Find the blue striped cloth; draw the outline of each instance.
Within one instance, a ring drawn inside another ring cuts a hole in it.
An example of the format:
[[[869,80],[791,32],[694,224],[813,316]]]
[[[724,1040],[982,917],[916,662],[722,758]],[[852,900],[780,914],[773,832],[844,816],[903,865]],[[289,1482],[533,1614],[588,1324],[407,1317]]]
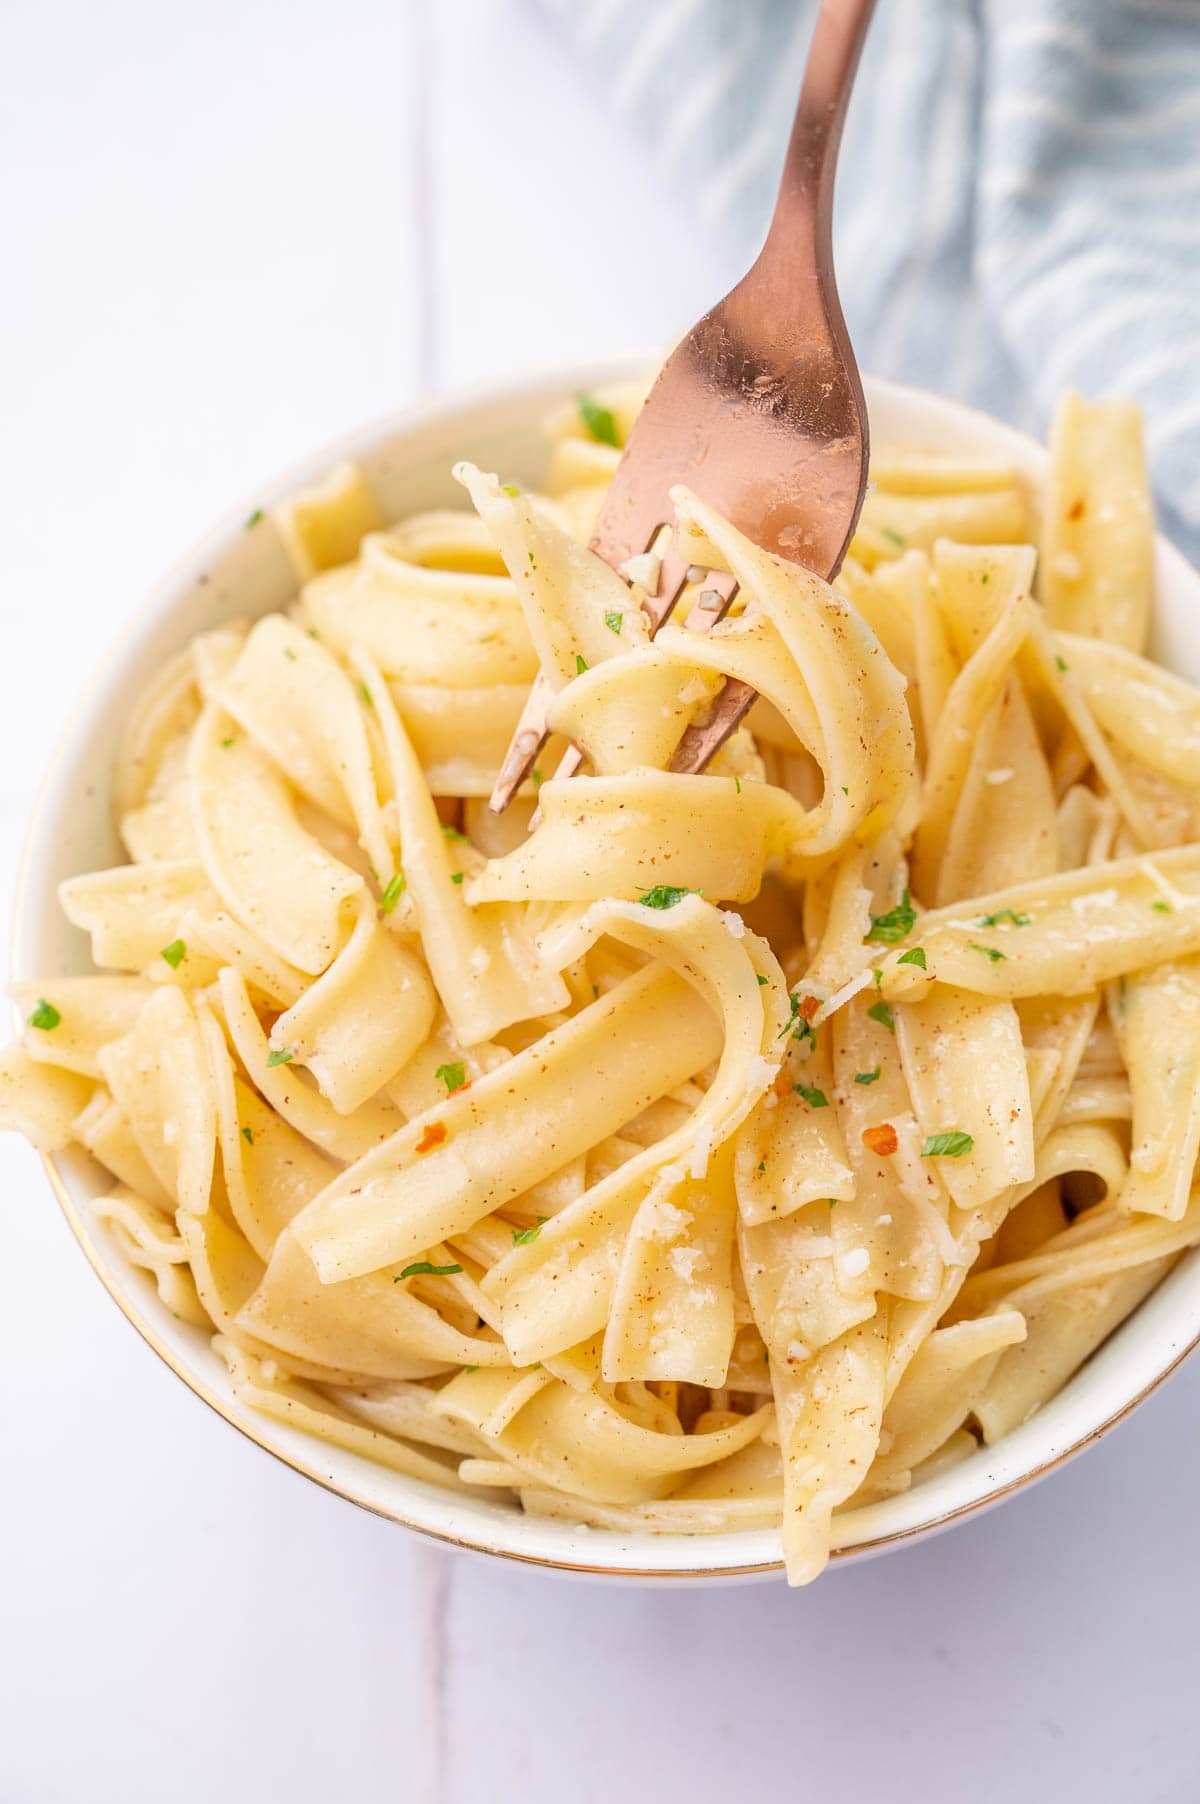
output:
[[[1091,397],[1129,397],[1142,402],[1162,527],[1195,560],[1200,560],[1200,0],[879,0],[851,106],[839,168],[835,239],[840,292],[863,367],[952,394],[1042,436],[1058,391],[1072,385]],[[614,108],[651,134],[658,164],[703,225],[727,236],[731,281],[755,254],[765,229],[816,10],[816,0],[538,0],[579,54],[603,74]]]

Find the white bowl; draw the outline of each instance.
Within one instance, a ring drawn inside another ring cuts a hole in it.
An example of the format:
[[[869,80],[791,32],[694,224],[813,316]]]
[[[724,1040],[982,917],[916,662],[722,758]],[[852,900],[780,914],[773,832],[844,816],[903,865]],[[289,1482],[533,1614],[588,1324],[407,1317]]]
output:
[[[27,840],[14,933],[14,975],[20,979],[82,972],[90,968],[84,939],[62,917],[54,892],[61,878],[120,860],[108,804],[108,777],[122,721],[145,682],[194,633],[237,615],[256,615],[290,602],[296,585],[273,534],[243,529],[251,509],[281,498],[348,456],[360,461],[388,517],[463,500],[448,471],[461,456],[527,484],[537,481],[545,459],[539,421],[561,397],[631,373],[612,365],[573,370],[513,387],[443,400],[364,427],[263,489],[164,581],[78,708],[42,789]],[[202,1331],[178,1322],[160,1301],[148,1276],[129,1267],[88,1206],[108,1185],[104,1172],[80,1150],[45,1160],[58,1199],[88,1258],[128,1321],[193,1391],[261,1447],[322,1486],[378,1514],[451,1544],[565,1571],[648,1581],[746,1579],[780,1570],[780,1535],[768,1530],[692,1537],[613,1533],[525,1516],[514,1506],[432,1488],[253,1413],[234,1399],[224,1367]],[[1055,1398],[1020,1429],[907,1494],[845,1514],[835,1521],[835,1561],[864,1557],[950,1525],[1011,1495],[1092,1443],[1162,1382],[1200,1340],[1200,1254],[1191,1253]],[[926,450],[996,456],[1018,466],[1036,487],[1043,481],[1047,454],[1029,438],[948,401],[881,380],[866,384],[874,440]],[[1200,678],[1192,623],[1200,612],[1200,575],[1160,539],[1157,550],[1157,657],[1189,677]]]

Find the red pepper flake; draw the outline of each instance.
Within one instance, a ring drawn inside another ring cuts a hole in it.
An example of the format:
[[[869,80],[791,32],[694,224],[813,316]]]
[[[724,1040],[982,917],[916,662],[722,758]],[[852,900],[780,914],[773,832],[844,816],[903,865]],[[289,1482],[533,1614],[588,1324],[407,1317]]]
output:
[[[1085,510],[1085,501],[1081,498],[1075,501],[1067,511],[1067,519],[1074,521],[1078,521],[1083,517]]]
[[[423,1154],[446,1141],[448,1129],[443,1121],[436,1121],[426,1127],[415,1149],[417,1154]]]
[[[820,998],[814,995],[806,995],[799,1000],[797,1012],[802,1019],[811,1024],[821,1005]]]
[[[890,1156],[898,1150],[898,1140],[896,1131],[893,1125],[888,1122],[865,1129],[862,1134],[863,1145],[871,1152],[882,1157]]]

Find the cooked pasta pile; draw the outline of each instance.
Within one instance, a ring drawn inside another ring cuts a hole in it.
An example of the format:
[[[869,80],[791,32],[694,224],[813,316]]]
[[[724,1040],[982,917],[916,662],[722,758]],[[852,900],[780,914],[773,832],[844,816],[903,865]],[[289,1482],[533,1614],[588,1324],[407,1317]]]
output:
[[[357,468],[246,524],[283,540],[302,586],[291,610],[197,635],[161,672],[132,712],[112,786],[127,862],[62,884],[66,916],[89,935],[97,974],[15,986],[24,1032],[0,1064],[1,1115],[46,1151],[81,1144],[104,1170],[93,1212],[176,1315],[210,1332],[245,1403],[409,1475],[601,1528],[692,1533],[780,1525],[790,1579],[808,1581],[827,1560],[835,1511],[902,1490],[1026,1420],[1200,1236],[1193,1182],[1200,1123],[1200,694],[1143,657],[1152,601],[1152,526],[1136,414],[1067,398],[1057,418],[1043,522],[1013,469],[901,452],[881,454],[852,553],[834,587],[757,549],[691,492],[672,496],[692,569],[680,608],[651,644],[639,605],[658,558],[637,559],[630,584],[584,548],[639,397],[624,390],[581,400],[554,419],[544,496],[459,466],[473,508],[384,524]],[[552,740],[508,815],[485,802],[538,669],[553,685]],[[704,776],[669,774],[672,749],[731,674],[762,697]],[[685,622],[712,569],[737,578],[734,611],[703,637]],[[553,776],[570,740],[587,752],[586,775]]]

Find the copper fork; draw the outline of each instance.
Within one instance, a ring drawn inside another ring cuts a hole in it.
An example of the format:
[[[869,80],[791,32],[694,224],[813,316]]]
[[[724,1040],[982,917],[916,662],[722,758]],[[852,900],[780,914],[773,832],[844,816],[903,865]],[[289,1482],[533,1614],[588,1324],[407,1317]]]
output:
[[[633,428],[590,545],[615,571],[649,548],[673,514],[668,491],[685,483],[761,547],[829,579],[837,573],[856,525],[866,487],[869,440],[861,381],[840,306],[832,261],[832,206],[836,161],[847,104],[875,0],[822,0],[767,238],[749,273],[683,339],[664,366]],[[700,771],[745,715],[756,692],[735,679],[727,679],[702,718],[684,732],[671,763],[675,771]],[[489,803],[500,814],[532,767],[546,735],[553,690],[541,676],[534,683]],[[655,593],[644,604],[652,633],[667,619],[688,577],[680,553],[667,548]],[[692,630],[709,630],[729,607],[735,585],[719,576],[687,617]],[[568,775],[582,760],[571,747],[555,774]]]

